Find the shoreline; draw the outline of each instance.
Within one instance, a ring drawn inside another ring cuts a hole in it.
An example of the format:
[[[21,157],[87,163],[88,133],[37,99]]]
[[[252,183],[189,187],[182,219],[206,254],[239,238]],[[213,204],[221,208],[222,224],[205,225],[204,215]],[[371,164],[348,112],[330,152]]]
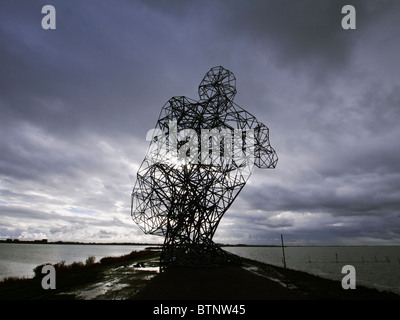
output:
[[[355,300],[380,300],[384,299],[399,300],[400,296],[394,293],[365,287],[360,285],[354,290],[344,290],[341,286],[341,282],[327,279],[304,272],[275,266],[241,257],[242,265],[227,265],[216,267],[171,267],[162,273],[158,273],[158,264],[159,252],[147,250],[148,251],[134,251],[126,256],[104,258],[99,262],[86,265],[77,263],[57,269],[57,290],[44,290],[41,286],[40,266],[36,267],[38,271],[34,278],[22,279],[10,279],[0,283],[0,300],[7,300],[108,300],[198,300],[255,300]]]
[[[147,243],[125,242],[90,242],[68,241],[47,241],[47,239],[39,240],[30,240],[8,239],[1,239],[0,244],[32,244],[65,245],[110,245],[133,246],[161,246],[162,248],[163,243]],[[342,245],[338,244],[320,245],[297,245],[285,244],[284,247],[400,247],[400,244],[372,245]],[[268,244],[231,244],[217,243],[218,246],[222,248],[227,247],[277,247],[281,249],[282,245]]]
[[[38,245],[42,244],[49,245],[105,245],[138,246],[162,246],[162,242],[161,244],[157,243],[141,243],[119,242],[85,242],[63,241],[47,241],[46,239],[40,240],[23,240],[13,239],[10,239],[6,240],[0,240],[0,245],[1,243],[8,244],[33,244]]]

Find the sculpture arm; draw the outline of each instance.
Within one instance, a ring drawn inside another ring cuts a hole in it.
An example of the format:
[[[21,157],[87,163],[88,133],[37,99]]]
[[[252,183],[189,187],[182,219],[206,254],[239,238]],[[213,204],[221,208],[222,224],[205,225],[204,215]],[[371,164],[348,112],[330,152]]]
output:
[[[254,130],[254,161],[255,165],[259,168],[275,168],[278,160],[277,154],[270,144],[269,137],[269,130],[267,126],[262,123],[257,121],[256,117],[239,106],[235,104],[233,104],[229,113],[229,119],[236,120],[238,129],[247,130]]]
[[[269,137],[269,129],[264,124],[259,122],[254,129],[255,147],[254,145],[255,161],[255,165],[260,168],[275,168],[278,160],[277,154],[270,144]]]

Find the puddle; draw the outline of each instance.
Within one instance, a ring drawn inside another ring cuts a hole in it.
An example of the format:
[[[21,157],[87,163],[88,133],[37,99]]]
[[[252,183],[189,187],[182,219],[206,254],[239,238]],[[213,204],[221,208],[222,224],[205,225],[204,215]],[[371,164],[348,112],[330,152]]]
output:
[[[160,269],[159,266],[141,266],[139,267],[135,267],[134,266],[135,270],[139,271],[143,271],[159,273]]]

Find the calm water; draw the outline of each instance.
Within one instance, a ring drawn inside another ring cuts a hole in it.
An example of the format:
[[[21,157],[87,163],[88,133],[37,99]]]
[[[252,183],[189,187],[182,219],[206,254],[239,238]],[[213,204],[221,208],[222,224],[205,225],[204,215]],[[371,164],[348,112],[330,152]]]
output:
[[[75,261],[85,262],[89,256],[94,256],[97,262],[102,258],[108,256],[119,256],[127,254],[135,250],[136,251],[144,250],[148,246],[124,245],[68,245],[46,244],[24,244],[0,243],[0,280],[8,276],[29,277],[34,277],[33,268],[44,263],[56,263],[64,260],[66,264],[70,264]]]
[[[356,283],[382,290],[387,290],[400,294],[400,246],[376,246],[372,247],[286,247],[285,252],[287,268],[303,271],[338,281],[338,286],[344,275],[340,271],[345,264],[352,264],[356,270]],[[64,245],[42,244],[12,244],[0,243],[0,279],[10,276],[33,277],[33,268],[43,263],[55,263],[65,260],[67,265],[75,261],[84,262],[90,256],[95,256],[97,261],[106,256],[119,256],[135,251],[144,250],[146,246],[124,245]],[[282,267],[282,249],[278,247],[224,247],[224,249],[240,256]]]
[[[372,287],[377,289],[390,291],[400,294],[400,246],[375,246],[371,247],[285,247],[286,264],[288,268],[303,271],[338,281],[339,286],[344,275],[341,271],[343,266],[349,264],[354,266],[356,270],[356,284]],[[282,257],[282,247],[224,247],[225,250],[243,257],[278,266],[283,266]]]

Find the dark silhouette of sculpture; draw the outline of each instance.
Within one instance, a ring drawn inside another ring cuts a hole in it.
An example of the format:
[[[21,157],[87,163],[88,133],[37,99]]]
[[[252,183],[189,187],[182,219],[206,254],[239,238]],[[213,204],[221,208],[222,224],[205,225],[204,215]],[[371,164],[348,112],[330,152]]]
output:
[[[269,129],[252,115],[233,102],[236,91],[236,80],[232,72],[222,67],[213,67],[205,76],[198,88],[200,100],[195,101],[183,96],[173,97],[162,108],[156,127],[148,136],[151,140],[148,152],[137,174],[137,180],[132,192],[131,216],[144,233],[163,235],[165,239],[160,261],[161,269],[171,264],[193,265],[215,264],[230,258],[211,240],[222,217],[244,186],[255,165],[260,168],[275,168],[278,160],[275,152],[269,142]]]

